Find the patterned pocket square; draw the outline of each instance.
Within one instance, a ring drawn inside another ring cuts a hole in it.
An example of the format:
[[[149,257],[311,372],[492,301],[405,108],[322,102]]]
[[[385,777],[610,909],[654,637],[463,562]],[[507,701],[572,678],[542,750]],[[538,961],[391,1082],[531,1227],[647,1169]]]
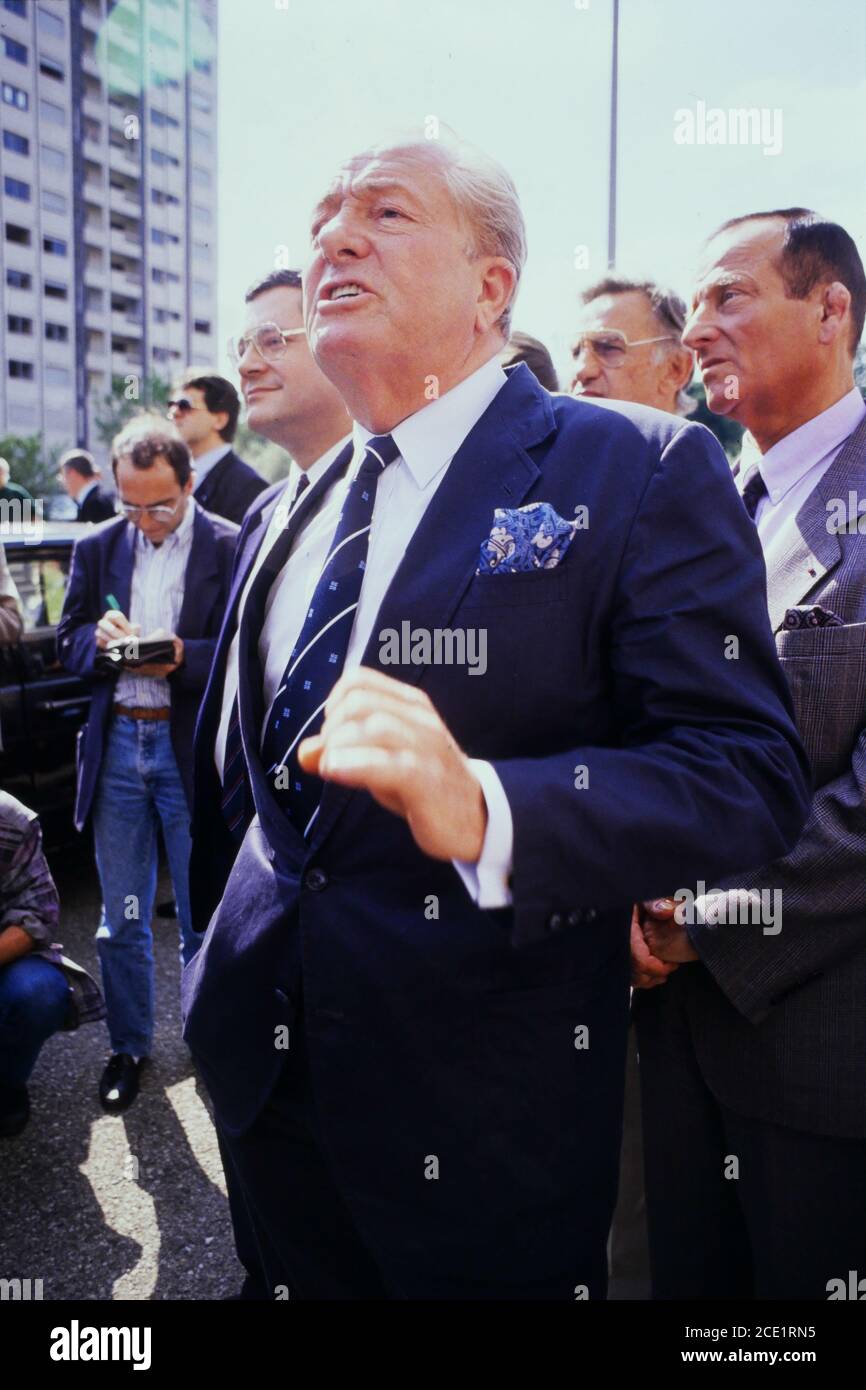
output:
[[[564,520],[549,503],[537,502],[516,509],[496,508],[494,512],[494,522],[489,535],[480,548],[480,562],[475,574],[513,573],[555,568],[567,553],[577,527],[577,522]]]
[[[791,607],[786,611],[783,624],[785,629],[792,630],[832,626],[844,626],[842,620],[835,614],[818,605]]]

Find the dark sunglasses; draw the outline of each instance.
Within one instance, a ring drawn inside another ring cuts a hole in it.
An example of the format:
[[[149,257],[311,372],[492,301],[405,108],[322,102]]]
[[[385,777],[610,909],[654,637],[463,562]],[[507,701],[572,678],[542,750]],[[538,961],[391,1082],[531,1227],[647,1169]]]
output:
[[[175,399],[170,399],[167,403],[167,413],[176,412],[182,414],[190,413],[200,408],[193,405],[193,404],[187,397],[180,397]]]

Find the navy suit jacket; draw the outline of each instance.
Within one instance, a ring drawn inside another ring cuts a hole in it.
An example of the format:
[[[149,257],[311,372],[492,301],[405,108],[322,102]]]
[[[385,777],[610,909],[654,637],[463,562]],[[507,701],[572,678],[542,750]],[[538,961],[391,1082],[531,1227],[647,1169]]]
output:
[[[267,481],[232,450],[212,467],[194,493],[196,502],[206,510],[239,525],[243,520],[245,513],[258,496],[268,487]]]
[[[134,528],[122,517],[76,542],[69,583],[58,629],[58,654],[62,665],[92,683],[93,691],[88,720],[79,737],[75,824],[81,831],[90,811],[102,761],[105,735],[111,711],[117,674],[100,674],[94,667],[96,652],[95,625],[107,609],[106,595],[114,595],[128,616],[132,577]],[[184,640],[184,664],[168,677],[171,690],[171,740],[190,805],[192,800],[192,751],[195,722],[201,695],[204,690],[226,604],[233,556],[238,534],[236,525],[196,509],[177,635]]]
[[[615,1195],[629,989],[630,903],[764,862],[794,844],[809,807],[808,772],[770,632],[761,549],[717,442],[705,428],[636,406],[606,407],[546,393],[521,363],[464,441],[414,534],[380,609],[364,662],[424,689],[463,750],[493,763],[508,797],[514,824],[512,907],[489,912],[476,907],[453,865],[422,854],[404,821],[361,792],[327,784],[308,844],[276,809],[257,755],[263,708],[255,639],[240,651],[240,718],[257,807],[200,950],[183,974],[185,1036],[203,1071],[224,1129],[242,1134],[265,1104],[283,1062],[279,1028],[292,1025],[300,989],[319,1123],[330,1165],[359,1229],[378,1258],[462,1268],[463,1277],[527,1287],[549,1269],[553,1243],[570,1269],[577,1248],[602,1247]],[[566,519],[584,505],[589,515],[558,567],[522,573],[475,573],[497,507],[514,508],[546,500]],[[487,633],[487,674],[451,665],[382,665],[379,634],[408,620],[413,628],[477,628]],[[221,696],[220,663],[233,626],[227,620],[197,730],[206,764]],[[738,638],[738,659],[726,658],[731,634]],[[437,1159],[439,1180],[425,1178],[431,1156]]]

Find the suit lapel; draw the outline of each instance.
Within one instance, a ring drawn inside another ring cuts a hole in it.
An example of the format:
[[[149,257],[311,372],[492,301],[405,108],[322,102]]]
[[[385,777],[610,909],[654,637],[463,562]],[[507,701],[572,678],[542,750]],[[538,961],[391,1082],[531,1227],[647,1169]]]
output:
[[[781,543],[775,548],[780,559],[768,565],[767,584],[770,619],[774,633],[782,626],[787,609],[798,604],[842,559],[842,546],[838,535],[831,525],[831,519],[838,515],[840,501],[844,506],[849,525],[857,526],[857,492],[863,481],[863,461],[866,454],[866,419],[843,444],[839,455],[804,502],[787,528]]]
[[[193,636],[202,630],[211,607],[217,596],[219,587],[219,571],[215,536],[202,511],[196,506],[193,519],[193,533],[184,584],[184,595],[178,622],[178,637]]]
[[[124,522],[118,529],[118,535],[109,559],[107,574],[107,591],[116,598],[124,615],[129,616],[131,596],[131,584],[134,559],[134,549],[137,533],[131,522]],[[100,596],[100,602],[104,602],[108,594]]]
[[[519,507],[541,472],[526,450],[546,438],[556,426],[549,396],[537,384],[523,363],[509,372],[509,378],[455,454],[442,481],[415,532],[384,597],[363,656],[363,664],[391,673],[380,661],[379,632],[390,627],[399,631],[402,622],[428,629],[445,628],[477,570],[480,547],[489,534],[496,506]],[[353,794],[352,790],[327,783],[311,838],[312,850],[323,841]],[[422,684],[427,669],[420,665],[401,671],[401,680]]]

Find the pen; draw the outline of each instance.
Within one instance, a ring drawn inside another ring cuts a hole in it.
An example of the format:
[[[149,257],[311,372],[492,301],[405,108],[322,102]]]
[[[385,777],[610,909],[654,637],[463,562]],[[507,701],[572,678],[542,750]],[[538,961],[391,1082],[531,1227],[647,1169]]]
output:
[[[106,596],[107,609],[112,609],[117,611],[121,611],[121,607],[116,597],[109,592]]]

